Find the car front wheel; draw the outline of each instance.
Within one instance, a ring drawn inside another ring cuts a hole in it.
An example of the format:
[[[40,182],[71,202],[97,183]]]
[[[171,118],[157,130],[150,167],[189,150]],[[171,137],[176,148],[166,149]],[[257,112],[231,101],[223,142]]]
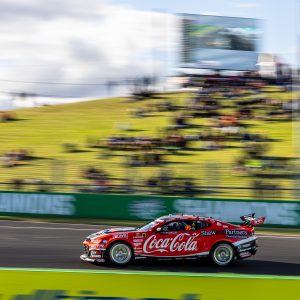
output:
[[[232,245],[226,243],[222,243],[217,245],[212,249],[211,254],[211,259],[215,265],[222,266],[226,266],[230,265],[233,261],[235,256],[235,251]]]
[[[108,255],[109,261],[115,265],[125,265],[129,263],[132,260],[133,256],[133,252],[130,246],[125,243],[121,242],[115,242],[108,250]]]

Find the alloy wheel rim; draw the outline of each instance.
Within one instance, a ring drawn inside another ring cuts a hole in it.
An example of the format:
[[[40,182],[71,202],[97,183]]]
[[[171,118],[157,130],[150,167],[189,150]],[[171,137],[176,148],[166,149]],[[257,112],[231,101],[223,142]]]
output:
[[[231,248],[226,246],[221,246],[217,248],[214,253],[214,258],[217,263],[221,265],[227,264],[232,258],[233,253]]]
[[[124,244],[118,244],[114,246],[113,247],[111,250],[111,256],[114,262],[115,261],[117,263],[125,263],[129,261],[131,256],[131,252],[128,246]]]

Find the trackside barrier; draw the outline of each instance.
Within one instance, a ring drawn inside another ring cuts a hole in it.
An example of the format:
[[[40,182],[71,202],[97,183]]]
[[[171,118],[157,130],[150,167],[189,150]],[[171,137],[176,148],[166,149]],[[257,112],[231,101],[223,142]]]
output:
[[[267,299],[277,300],[288,299],[299,299],[300,277],[237,276],[233,275],[186,274],[139,272],[141,273],[127,273],[123,272],[117,273],[110,272],[58,270],[18,269],[1,269],[0,274],[0,292],[2,300],[54,300],[61,299],[84,300],[123,300],[135,299],[160,300],[164,299],[185,300],[214,300]]]
[[[211,216],[215,218],[230,222],[240,222],[239,216],[251,213],[256,211],[257,216],[266,216],[266,225],[276,227],[289,227],[300,228],[300,201],[254,200],[224,199],[195,198],[137,195],[92,194],[50,193],[15,192],[0,192],[0,216],[29,216],[41,218],[41,217],[78,218],[122,220],[146,221],[151,220],[165,214],[174,213],[181,213],[196,214],[204,216]]]

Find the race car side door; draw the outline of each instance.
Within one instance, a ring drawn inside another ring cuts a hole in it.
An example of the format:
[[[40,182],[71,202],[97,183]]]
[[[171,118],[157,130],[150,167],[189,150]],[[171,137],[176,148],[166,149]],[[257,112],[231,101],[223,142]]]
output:
[[[181,220],[179,221],[172,221],[168,222],[152,231],[143,242],[142,254],[146,256],[165,257],[177,257],[192,256],[202,251],[201,241],[200,236],[200,231],[196,229],[196,226],[192,227],[193,223],[189,220]]]

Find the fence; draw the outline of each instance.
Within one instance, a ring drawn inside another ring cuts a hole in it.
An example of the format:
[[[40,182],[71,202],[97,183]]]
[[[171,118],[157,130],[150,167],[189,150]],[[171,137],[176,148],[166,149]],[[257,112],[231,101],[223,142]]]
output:
[[[278,200],[299,199],[298,195],[300,194],[300,188],[288,189],[290,188],[279,188],[266,186],[254,187],[250,188],[246,187],[209,186],[194,186],[192,190],[183,188],[179,190],[178,186],[174,189],[149,188],[149,186],[141,185],[133,185],[124,184],[104,186],[89,184],[75,184],[53,183],[23,183],[20,185],[13,183],[0,183],[0,190],[39,192],[57,192],[78,193],[101,194],[105,193],[116,194],[128,194],[133,195],[137,194],[154,195],[177,196],[183,196],[192,198],[201,196],[213,198],[217,198],[228,197],[244,199],[271,199]],[[289,197],[289,195],[294,195],[294,197]]]
[[[130,167],[124,162],[113,162],[109,160],[96,163],[92,161],[88,161],[84,164],[75,161],[53,160],[34,162],[34,170],[31,165],[25,165],[8,168],[0,167],[0,190],[47,191],[59,192],[124,193],[138,193],[157,194],[199,196],[268,199],[300,199],[299,178],[296,165],[290,165],[284,169],[274,169],[270,170],[253,168],[245,170],[236,169],[232,164],[226,163],[219,164],[215,162],[193,163],[180,163],[172,162],[157,166]],[[98,182],[84,178],[83,170],[90,166],[105,172],[105,181]]]

